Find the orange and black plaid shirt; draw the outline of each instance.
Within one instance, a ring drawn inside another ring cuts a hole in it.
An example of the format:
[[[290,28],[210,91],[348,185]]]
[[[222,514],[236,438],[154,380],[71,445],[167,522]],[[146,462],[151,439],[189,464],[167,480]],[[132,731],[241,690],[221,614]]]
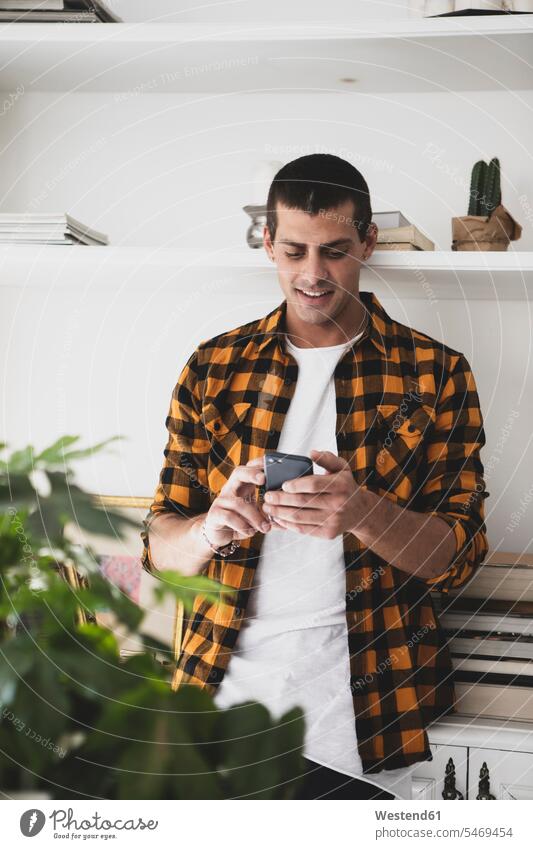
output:
[[[359,753],[366,773],[402,767],[431,758],[426,730],[428,723],[455,710],[450,652],[436,615],[430,590],[448,591],[465,583],[488,552],[483,502],[486,496],[480,452],[485,437],[475,381],[464,355],[389,317],[374,294],[361,291],[360,297],[370,316],[364,336],[345,352],[335,368],[337,450],[350,466],[356,483],[410,510],[442,517],[454,530],[457,551],[446,572],[431,580],[401,571],[347,533],[343,535],[346,572],[346,605],[352,693]],[[159,483],[142,531],[144,568],[154,572],[147,533],[154,514],[169,512],[187,518],[206,512],[235,467],[276,448],[298,376],[298,365],[284,347],[286,300],[266,316],[200,343],[184,367],[173,392],[166,424],[169,434]],[[214,692],[224,676],[244,618],[264,535],[256,532],[228,559],[214,555],[201,572],[237,590],[232,603],[213,603],[197,595],[192,613],[186,619],[176,681],[193,684]]]

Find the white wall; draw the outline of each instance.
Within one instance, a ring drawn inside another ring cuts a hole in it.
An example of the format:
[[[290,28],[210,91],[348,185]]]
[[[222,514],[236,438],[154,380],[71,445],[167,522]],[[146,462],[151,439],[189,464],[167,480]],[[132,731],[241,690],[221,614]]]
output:
[[[248,219],[241,207],[251,202],[253,169],[261,159],[287,161],[307,153],[325,150],[349,159],[367,177],[374,210],[400,208],[443,250],[451,248],[451,217],[467,214],[470,171],[476,159],[500,156],[503,202],[524,226],[522,238],[512,246],[521,250],[533,250],[533,216],[528,220],[519,198],[524,194],[533,208],[533,173],[531,147],[533,93],[528,90],[512,95],[502,92],[381,95],[343,94],[179,95],[119,93],[115,94],[24,94],[0,120],[0,147],[3,151],[0,175],[0,211],[68,211],[109,234],[113,243],[127,245],[163,245],[193,248],[243,246]]]
[[[52,285],[46,289],[1,288],[3,307],[0,317],[0,361],[3,365],[2,394],[7,401],[1,431],[14,448],[30,442],[40,449],[63,433],[81,434],[86,446],[120,433],[128,437],[107,455],[79,464],[80,480],[94,492],[151,497],[161,466],[166,438],[164,423],[172,390],[184,362],[199,341],[268,312],[284,297],[276,283],[243,286],[240,297],[232,286],[227,294],[209,278],[191,287],[173,282],[160,285],[146,272],[146,288],[113,285],[80,292],[73,279],[71,289]],[[464,352],[472,367],[478,385],[487,436],[484,454],[490,498],[486,502],[491,545],[501,550],[523,551],[531,542],[532,503],[516,528],[505,530],[523,495],[531,488],[533,463],[532,431],[533,409],[531,350],[532,305],[518,302],[430,302],[388,299],[381,301],[390,314]]]
[[[443,249],[450,248],[450,217],[466,213],[468,178],[474,160],[499,155],[503,169],[503,202],[524,225],[524,235],[514,248],[533,251],[533,231],[519,202],[521,194],[533,199],[533,171],[530,154],[532,91],[506,92],[392,96],[332,95],[190,96],[155,94],[25,94],[0,120],[0,211],[68,211],[110,235],[113,244],[181,247],[212,251],[224,246],[243,247],[247,220],[241,206],[250,201],[252,171],[259,159],[287,160],[323,148],[350,159],[367,176],[375,209],[400,208]],[[80,433],[85,446],[120,432],[128,437],[116,454],[80,465],[80,480],[92,490],[114,494],[151,496],[156,484],[166,437],[164,425],[172,388],[186,358],[198,341],[266,312],[281,300],[279,288],[256,283],[228,295],[224,284],[212,287],[218,275],[206,272],[203,280],[158,279],[147,270],[145,286],[129,287],[126,278],[104,287],[82,289],[75,278],[69,287],[33,289],[0,288],[0,356],[3,397],[7,400],[1,430],[3,439],[17,447],[31,441],[40,448],[64,433]],[[491,544],[498,549],[520,551],[531,544],[531,505],[513,533],[506,529],[523,496],[532,486],[533,452],[531,446],[533,407],[531,352],[531,304],[520,302],[399,301],[383,301],[392,314],[464,352],[472,365],[479,389],[487,430],[486,465],[502,438],[502,430],[513,410],[519,412],[487,479],[491,498],[486,501]],[[441,151],[439,160],[431,162],[427,147]]]

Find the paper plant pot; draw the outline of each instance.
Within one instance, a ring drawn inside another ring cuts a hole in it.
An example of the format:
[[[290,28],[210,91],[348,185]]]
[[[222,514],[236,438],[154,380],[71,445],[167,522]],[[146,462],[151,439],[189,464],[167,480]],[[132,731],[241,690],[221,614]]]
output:
[[[505,207],[500,204],[495,208],[490,216],[465,216],[452,218],[452,250],[461,251],[471,251],[475,250],[486,251],[503,251],[507,250],[509,242],[520,238],[522,231],[521,225],[517,223]]]

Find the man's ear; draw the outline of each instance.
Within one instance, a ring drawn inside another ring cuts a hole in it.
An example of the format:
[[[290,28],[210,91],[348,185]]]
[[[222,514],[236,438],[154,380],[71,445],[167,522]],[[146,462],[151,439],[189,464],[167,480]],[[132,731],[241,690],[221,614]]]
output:
[[[365,244],[365,247],[363,255],[363,259],[368,259],[372,253],[377,243],[378,229],[377,225],[372,221],[367,228],[366,236],[364,240]]]
[[[268,227],[265,223],[263,231],[263,243],[268,256],[271,261],[274,261],[274,250],[270,235],[270,232]]]

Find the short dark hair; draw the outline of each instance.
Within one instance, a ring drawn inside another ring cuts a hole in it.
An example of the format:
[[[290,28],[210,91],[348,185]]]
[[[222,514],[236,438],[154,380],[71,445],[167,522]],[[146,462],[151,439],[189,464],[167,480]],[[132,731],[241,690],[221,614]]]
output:
[[[361,242],[365,237],[372,218],[372,211],[368,186],[362,174],[349,162],[332,154],[318,153],[300,157],[284,165],[276,174],[270,187],[267,202],[267,224],[272,241],[274,241],[278,223],[276,211],[277,202],[291,209],[298,209],[316,216],[322,209],[331,210],[348,200],[353,201],[354,213],[354,222]]]

